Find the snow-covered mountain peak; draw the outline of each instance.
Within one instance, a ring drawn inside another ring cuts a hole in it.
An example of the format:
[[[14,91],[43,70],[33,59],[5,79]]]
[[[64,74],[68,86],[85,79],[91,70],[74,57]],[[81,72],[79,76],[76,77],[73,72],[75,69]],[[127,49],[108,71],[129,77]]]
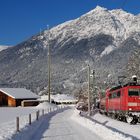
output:
[[[127,12],[122,9],[114,9],[109,11],[112,13],[114,13],[122,15],[130,15],[135,16],[132,14]]]
[[[95,9],[92,10],[95,11],[103,11],[104,9],[104,11],[108,9],[103,7],[102,7],[98,5],[97,5]]]
[[[63,46],[69,42],[71,40],[72,40],[76,43],[78,41],[82,39],[91,38],[97,35],[102,34],[108,35],[113,37],[114,41],[112,45],[116,47],[118,46],[126,39],[130,36],[132,36],[138,32],[140,32],[140,24],[139,26],[140,20],[140,16],[136,16],[132,14],[122,10],[123,9],[108,10],[105,8],[98,6],[96,8],[92,10],[78,18],[73,20],[67,21],[51,29],[49,30],[51,31],[45,30],[42,35],[41,33],[41,38],[39,37],[45,44],[46,48],[48,44],[48,40],[52,40],[56,39],[56,43],[54,44],[54,48],[58,47],[57,43],[58,44],[62,44],[60,45]]]
[[[9,46],[1,45],[0,46],[0,51],[7,49]]]
[[[96,6],[96,8],[83,15],[84,16],[90,16],[90,17],[94,16],[99,15],[99,16],[109,12],[110,11],[106,10],[108,9],[100,6]]]
[[[78,18],[74,20],[68,21],[55,27],[50,30],[50,32],[56,39],[59,36],[58,42],[61,42],[64,38],[68,38],[72,37],[74,38],[78,38],[78,40],[82,38],[87,38],[101,33],[113,36],[117,41],[115,42],[119,42],[124,40],[130,35],[135,32],[140,31],[140,27],[139,25],[140,19],[139,17],[132,14],[126,12],[121,9],[109,10],[108,10],[105,8],[98,6],[96,8],[92,10]],[[117,45],[118,45],[118,43],[114,44]]]

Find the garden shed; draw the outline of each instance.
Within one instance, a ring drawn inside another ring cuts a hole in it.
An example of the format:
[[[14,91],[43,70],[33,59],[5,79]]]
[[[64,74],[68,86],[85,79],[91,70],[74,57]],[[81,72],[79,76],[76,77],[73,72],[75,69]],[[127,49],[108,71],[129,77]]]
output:
[[[36,100],[40,97],[39,96],[29,90],[22,88],[0,88],[0,106],[7,106],[14,107],[21,106],[21,102],[24,100]]]

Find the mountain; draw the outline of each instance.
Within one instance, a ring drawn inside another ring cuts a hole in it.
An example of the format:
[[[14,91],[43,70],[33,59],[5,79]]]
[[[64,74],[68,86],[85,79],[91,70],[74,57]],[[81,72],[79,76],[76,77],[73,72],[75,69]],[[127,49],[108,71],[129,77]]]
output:
[[[97,6],[96,8],[89,12],[74,20],[68,21],[57,26],[49,30],[44,30],[44,31],[17,45],[0,52],[0,86],[5,87],[25,87],[37,92],[44,89],[47,85],[47,71],[48,67],[47,64],[48,44],[51,52],[51,83],[52,91],[57,92],[69,93],[78,92],[86,88],[87,80],[87,65],[91,65],[91,69],[95,69],[95,74],[96,84],[100,87],[105,87],[109,84],[117,82],[117,77],[125,72],[126,72],[126,67],[129,61],[130,57],[135,51],[140,49],[140,15],[134,15],[126,12],[120,9],[112,10],[108,10],[104,8]]]
[[[0,45],[0,51],[7,49],[9,46]]]
[[[131,56],[129,60],[126,68],[127,68],[126,74],[127,76],[132,75],[130,76],[135,75],[138,77],[139,83],[140,81],[140,49],[136,49],[132,56]]]

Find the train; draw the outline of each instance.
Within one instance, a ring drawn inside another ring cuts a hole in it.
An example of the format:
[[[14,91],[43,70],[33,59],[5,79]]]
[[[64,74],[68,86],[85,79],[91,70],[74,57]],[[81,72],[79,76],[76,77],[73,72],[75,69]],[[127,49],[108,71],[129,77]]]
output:
[[[133,79],[133,82],[130,82],[124,85],[120,85],[106,90],[105,95],[105,97],[101,98],[99,104],[99,109],[100,113],[104,114],[118,120],[125,121],[131,124],[135,124],[139,122],[140,122],[140,84],[137,83],[137,79],[135,76]]]

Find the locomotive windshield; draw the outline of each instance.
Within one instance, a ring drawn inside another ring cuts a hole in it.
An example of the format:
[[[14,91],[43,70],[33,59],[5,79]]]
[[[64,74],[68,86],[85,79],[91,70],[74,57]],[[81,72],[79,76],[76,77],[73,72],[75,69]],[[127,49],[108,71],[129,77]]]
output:
[[[140,89],[129,89],[128,94],[130,96],[140,96]]]

